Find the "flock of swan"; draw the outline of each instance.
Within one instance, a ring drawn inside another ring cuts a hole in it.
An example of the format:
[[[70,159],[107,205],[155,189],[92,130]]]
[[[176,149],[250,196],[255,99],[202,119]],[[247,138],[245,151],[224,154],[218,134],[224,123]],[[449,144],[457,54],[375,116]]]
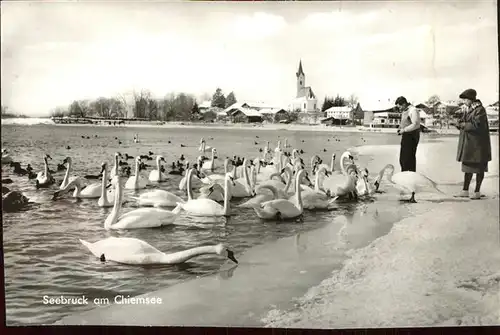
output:
[[[388,170],[387,181],[402,192],[411,194],[408,202],[415,202],[415,195],[419,190],[430,188],[442,193],[430,179],[416,172],[395,172],[393,164],[387,164],[378,174],[374,180],[370,180],[368,169],[359,166],[350,152],[346,150],[341,156],[338,170],[335,166],[336,154],[331,155],[330,165],[325,164],[318,155],[312,156],[309,169],[305,164],[298,149],[286,150],[290,147],[286,140],[283,147],[280,140],[273,151],[268,143],[261,151],[263,156],[252,159],[245,158],[240,166],[232,158],[226,158],[223,163],[224,174],[216,174],[217,149],[206,145],[206,141],[202,138],[198,150],[202,153],[192,167],[188,167],[179,184],[179,189],[186,192],[186,199],[164,189],[154,189],[129,198],[138,204],[139,208],[123,213],[124,189],[133,190],[145,189],[148,185],[162,183],[168,178],[162,171],[163,155],[156,156],[156,167],[146,176],[141,173],[141,156],[134,157],[135,170],[131,176],[124,176],[119,170],[122,154],[117,151],[114,155],[114,166],[108,172],[108,164],[104,161],[101,166],[102,181],[89,184],[84,177],[72,175],[72,157],[66,157],[63,162],[66,168],[64,179],[52,196],[53,201],[66,196],[88,199],[97,199],[97,207],[113,207],[103,223],[104,230],[124,230],[156,227],[173,224],[182,212],[193,217],[211,217],[232,216],[231,200],[247,198],[236,207],[253,210],[258,218],[265,220],[301,220],[306,211],[332,209],[339,200],[355,201],[361,197],[371,196],[379,190],[381,181]],[[194,248],[171,254],[165,254],[144,241],[128,237],[109,237],[93,243],[79,240],[91,253],[102,261],[111,261],[128,264],[172,264],[181,263],[198,255],[209,254],[221,255],[237,263],[234,252],[221,244]],[[50,156],[46,155],[44,159],[44,169],[36,175],[36,188],[49,188],[56,184],[49,170],[48,161]],[[2,149],[2,165],[13,160],[6,157],[7,153]],[[210,151],[210,157],[205,156],[206,151]]]

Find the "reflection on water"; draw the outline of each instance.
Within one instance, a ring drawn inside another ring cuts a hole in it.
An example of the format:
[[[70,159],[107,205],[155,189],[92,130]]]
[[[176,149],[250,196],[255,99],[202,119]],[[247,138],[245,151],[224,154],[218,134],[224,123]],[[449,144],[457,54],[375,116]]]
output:
[[[35,205],[26,211],[3,214],[4,255],[7,321],[9,325],[51,323],[65,315],[92,308],[92,305],[76,306],[46,305],[42,303],[42,296],[79,295],[84,294],[90,298],[112,298],[118,294],[134,296],[173,285],[182,281],[216,272],[225,261],[216,255],[206,255],[179,266],[130,266],[99,261],[80,244],[78,238],[93,242],[111,236],[123,236],[139,238],[167,253],[208,244],[225,243],[238,254],[250,247],[323,226],[342,214],[359,215],[356,204],[341,204],[336,211],[305,212],[304,222],[277,223],[260,221],[251,210],[232,207],[233,216],[214,220],[188,217],[182,213],[177,225],[154,229],[108,232],[103,229],[103,223],[112,208],[98,208],[95,200],[74,200],[69,195],[57,201],[51,201],[53,191],[58,188],[36,190],[32,180],[12,174],[9,166],[2,166],[2,177],[14,179],[10,187],[24,193]],[[336,135],[340,142],[326,140],[333,135],[323,132],[306,132],[192,129],[148,129],[38,125],[34,126],[2,126],[2,147],[8,147],[14,160],[21,162],[23,168],[30,162],[35,172],[42,171],[42,156],[48,152],[54,160],[48,162],[53,170],[67,155],[73,159],[73,175],[98,174],[103,160],[111,165],[114,152],[119,151],[134,156],[151,152],[164,155],[169,165],[182,154],[193,163],[198,153],[199,137],[210,139],[208,145],[216,147],[220,158],[216,164],[216,173],[222,173],[222,158],[239,154],[260,155],[259,150],[267,140],[273,143],[286,136],[290,144],[304,150],[303,160],[308,162],[313,154],[326,148],[328,152],[321,155],[326,162],[332,153],[339,155],[347,148],[364,144],[357,133]],[[125,190],[125,198],[159,187],[173,192],[182,197],[186,195],[177,189],[181,176],[169,175],[168,182],[137,192]],[[372,144],[397,143],[398,138],[379,134],[363,134],[364,139]],[[310,242],[298,238],[296,252],[304,254],[310,247]],[[141,143],[133,143],[133,133],[140,133]],[[56,171],[55,178],[60,183],[65,173]],[[124,204],[124,212],[135,206],[133,201]],[[232,201],[236,205],[245,200]]]

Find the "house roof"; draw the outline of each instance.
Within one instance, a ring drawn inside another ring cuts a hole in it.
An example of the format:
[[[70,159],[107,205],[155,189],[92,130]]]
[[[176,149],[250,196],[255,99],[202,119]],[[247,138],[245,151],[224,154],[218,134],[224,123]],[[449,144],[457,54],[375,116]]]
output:
[[[206,100],[208,101],[203,101],[199,106],[199,108],[210,108],[211,106],[211,101],[210,101]]]
[[[334,111],[341,112],[349,112],[353,110],[353,108],[348,106],[334,106],[329,108],[324,112],[336,112]]]
[[[260,112],[250,108],[241,107],[239,108],[235,108],[231,111],[230,115],[234,115],[235,113],[240,112],[247,116],[255,116],[262,117],[262,115]]]
[[[258,111],[262,114],[277,114],[278,112],[285,111],[286,113],[286,110],[282,108],[265,108]]]

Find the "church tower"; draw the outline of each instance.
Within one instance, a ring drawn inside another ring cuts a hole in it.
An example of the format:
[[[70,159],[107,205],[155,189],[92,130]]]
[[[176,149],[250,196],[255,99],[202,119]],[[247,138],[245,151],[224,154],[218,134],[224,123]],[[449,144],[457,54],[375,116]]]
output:
[[[302,66],[301,59],[299,62],[299,66],[298,70],[296,74],[297,80],[297,97],[300,97],[305,87],[305,75]]]

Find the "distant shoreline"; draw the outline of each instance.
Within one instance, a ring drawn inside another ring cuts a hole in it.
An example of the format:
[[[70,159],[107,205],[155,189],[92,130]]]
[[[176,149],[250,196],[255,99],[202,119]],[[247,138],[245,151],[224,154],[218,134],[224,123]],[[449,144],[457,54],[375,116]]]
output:
[[[237,124],[211,123],[174,122],[159,124],[155,121],[145,122],[138,122],[116,125],[74,124],[56,124],[49,118],[33,118],[30,120],[39,120],[39,123],[27,122],[31,118],[23,119],[13,122],[17,119],[2,119],[2,125],[34,125],[39,124],[54,125],[66,127],[68,126],[89,127],[148,128],[156,128],[171,129],[175,128],[196,129],[236,129],[259,130],[268,130],[307,131],[316,131],[337,133],[338,132],[365,133],[379,133],[392,134],[397,131],[393,128],[372,128],[361,126],[352,127],[350,126],[332,126],[313,124],[308,125],[306,124]],[[432,135],[458,135],[458,130],[450,128],[451,129],[433,129],[437,131]]]

